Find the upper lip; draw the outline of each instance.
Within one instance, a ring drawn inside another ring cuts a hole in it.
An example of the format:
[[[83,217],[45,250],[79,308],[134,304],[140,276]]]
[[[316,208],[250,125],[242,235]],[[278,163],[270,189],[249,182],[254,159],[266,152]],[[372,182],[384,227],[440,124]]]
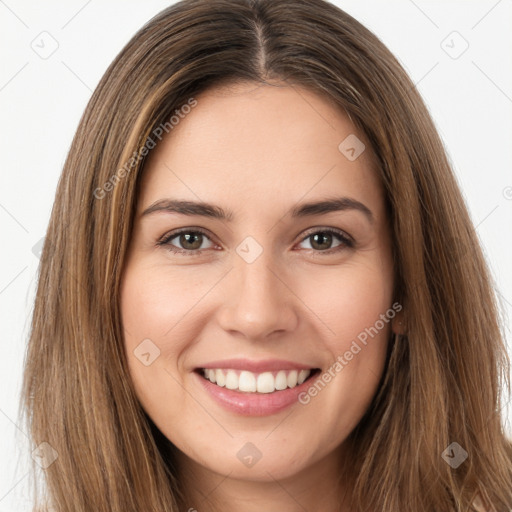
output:
[[[210,362],[199,366],[198,368],[211,369],[233,369],[244,370],[256,373],[261,373],[267,371],[314,369],[313,365],[304,364],[286,360],[273,359],[261,360],[252,360],[239,358],[237,359],[229,359]]]

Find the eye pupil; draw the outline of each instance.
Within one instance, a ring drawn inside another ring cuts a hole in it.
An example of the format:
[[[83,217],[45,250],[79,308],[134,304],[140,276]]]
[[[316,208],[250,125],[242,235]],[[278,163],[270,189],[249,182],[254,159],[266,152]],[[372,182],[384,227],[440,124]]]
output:
[[[317,248],[315,249],[323,250],[328,249],[331,244],[332,240],[332,235],[328,233],[323,233],[319,232],[321,233],[317,233],[312,236],[313,240],[312,247]],[[323,245],[324,244],[328,245],[326,246],[328,247],[315,247],[315,245]],[[320,240],[320,243],[318,243],[318,240]],[[322,243],[323,240],[323,244]]]
[[[184,248],[192,250],[200,248],[202,243],[202,233],[184,233],[180,235],[180,242]],[[192,247],[185,245],[187,244],[192,244]]]

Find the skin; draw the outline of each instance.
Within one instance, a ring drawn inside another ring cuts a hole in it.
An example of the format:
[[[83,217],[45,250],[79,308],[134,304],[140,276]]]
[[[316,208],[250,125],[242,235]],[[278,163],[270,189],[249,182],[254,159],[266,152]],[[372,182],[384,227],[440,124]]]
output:
[[[387,343],[400,315],[386,325],[307,406],[296,403],[282,412],[262,417],[245,417],[226,410],[211,399],[193,372],[202,363],[228,358],[287,359],[326,370],[348,350],[353,340],[392,306],[393,268],[384,197],[368,142],[341,110],[324,97],[297,86],[246,83],[211,89],[196,97],[198,105],[152,150],[140,184],[137,211],[121,285],[121,311],[130,373],[139,401],[160,430],[177,448],[189,507],[199,510],[250,511],[349,510],[339,499],[344,489],[336,484],[347,438],[365,412],[377,388],[383,369]],[[231,221],[159,211],[143,216],[142,212],[157,201],[167,198],[210,202],[234,213]],[[347,210],[294,219],[286,213],[299,203],[335,197],[347,196],[365,204],[374,215],[371,223],[361,211]],[[168,245],[157,245],[159,239],[177,228],[202,228],[209,234],[198,241],[202,254],[190,256],[190,243],[176,235]],[[354,161],[349,161],[337,147],[351,133],[366,144],[366,150]],[[319,247],[311,237],[324,228],[340,229],[355,240],[355,247],[347,247],[335,236]],[[248,236],[253,237],[264,252],[250,264],[236,253],[237,246]],[[147,367],[133,353],[143,339],[149,339],[160,349],[160,355]],[[247,468],[236,455],[247,442],[253,443],[263,455],[256,465]],[[177,250],[189,248],[189,254],[172,254],[171,243]]]

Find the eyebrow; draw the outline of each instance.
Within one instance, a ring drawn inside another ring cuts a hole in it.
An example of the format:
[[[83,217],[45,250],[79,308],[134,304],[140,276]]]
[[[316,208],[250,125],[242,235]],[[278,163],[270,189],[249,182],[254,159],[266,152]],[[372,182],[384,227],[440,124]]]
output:
[[[152,204],[142,212],[141,216],[145,216],[158,212],[174,213],[191,216],[202,216],[225,221],[232,221],[234,217],[233,212],[225,210],[219,206],[204,202],[197,202],[185,200],[167,199],[161,199]],[[293,218],[301,218],[325,214],[333,212],[353,210],[363,213],[370,223],[374,223],[374,217],[372,211],[364,204],[352,198],[346,197],[337,197],[335,198],[300,204],[291,209],[288,213]]]

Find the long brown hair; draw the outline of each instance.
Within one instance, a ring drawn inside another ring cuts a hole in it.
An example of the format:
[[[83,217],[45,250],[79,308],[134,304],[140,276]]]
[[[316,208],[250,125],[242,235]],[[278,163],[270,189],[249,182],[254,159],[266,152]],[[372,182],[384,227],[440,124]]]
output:
[[[179,473],[173,465],[172,447],[156,429],[137,401],[129,376],[119,312],[119,283],[132,226],[138,186],[149,142],[159,125],[172,135],[171,115],[213,85],[238,81],[261,83],[272,80],[307,88],[333,100],[367,136],[375,156],[388,201],[396,269],[395,299],[403,305],[408,332],[391,340],[386,368],[379,390],[363,419],[351,435],[354,510],[388,511],[411,510],[418,512],[469,510],[477,494],[499,511],[512,509],[512,454],[500,416],[501,390],[509,387],[509,364],[491,279],[476,235],[440,139],[420,95],[399,63],[378,38],[345,12],[322,0],[184,0],[166,9],[149,21],[128,43],[106,71],[83,114],[61,176],[41,258],[39,279],[25,366],[22,411],[35,447],[45,443],[48,465],[44,470],[46,492],[35,506],[60,512],[171,512],[183,507]],[[448,461],[454,441],[469,454],[456,469]]]

